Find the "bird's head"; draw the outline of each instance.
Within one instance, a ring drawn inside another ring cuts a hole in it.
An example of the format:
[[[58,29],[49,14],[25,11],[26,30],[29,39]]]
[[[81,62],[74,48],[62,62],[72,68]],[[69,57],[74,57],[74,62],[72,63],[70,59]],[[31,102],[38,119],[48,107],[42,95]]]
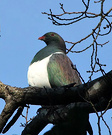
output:
[[[47,45],[47,46],[51,45],[52,46],[56,46],[60,49],[64,51],[65,54],[66,52],[66,46],[64,41],[62,37],[56,33],[54,32],[49,32],[43,35],[44,36],[37,38],[40,40],[44,41]]]

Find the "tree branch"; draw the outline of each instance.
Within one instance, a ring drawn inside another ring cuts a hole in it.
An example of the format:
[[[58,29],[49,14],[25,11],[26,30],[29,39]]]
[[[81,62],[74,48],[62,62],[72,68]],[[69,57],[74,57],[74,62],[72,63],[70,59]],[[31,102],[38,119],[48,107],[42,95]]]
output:
[[[39,109],[37,115],[25,128],[22,133],[22,135],[30,134],[31,135],[35,135],[39,134],[40,131],[49,123],[55,124],[65,121],[67,117],[68,112],[72,109],[76,107],[82,108],[82,110],[86,110],[86,112],[91,113],[95,112],[94,107],[97,110],[97,112],[100,111],[105,110],[107,107],[108,106],[108,109],[112,107],[112,102],[108,105],[108,100],[103,98],[97,103],[93,105],[95,106],[93,107],[91,104],[92,103],[84,102],[71,103],[65,106],[55,106],[51,107],[51,106],[44,108]]]
[[[40,88],[34,87],[30,87],[22,88],[12,87],[8,85],[6,85],[1,82],[0,83],[0,98],[2,98],[4,99],[6,103],[5,107],[2,112],[0,116],[0,131],[1,133],[8,120],[16,109],[20,106],[25,106],[25,104],[42,105],[48,105],[46,106],[52,105],[50,106],[59,105],[66,105],[75,102],[86,102],[94,104],[97,104],[102,98],[109,99],[110,99],[112,92],[112,71],[111,71],[105,75],[90,82],[72,87],[70,85],[52,89]]]

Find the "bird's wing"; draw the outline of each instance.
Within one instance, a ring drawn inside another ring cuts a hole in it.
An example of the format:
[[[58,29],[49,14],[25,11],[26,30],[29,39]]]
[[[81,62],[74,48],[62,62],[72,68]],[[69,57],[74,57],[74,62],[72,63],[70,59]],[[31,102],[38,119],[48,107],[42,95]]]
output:
[[[47,67],[48,73],[49,81],[51,85],[51,87],[55,87],[67,85],[72,83],[81,84],[81,82],[78,74],[76,70],[73,69],[73,65],[69,58],[64,54],[53,54],[48,64],[48,69]]]

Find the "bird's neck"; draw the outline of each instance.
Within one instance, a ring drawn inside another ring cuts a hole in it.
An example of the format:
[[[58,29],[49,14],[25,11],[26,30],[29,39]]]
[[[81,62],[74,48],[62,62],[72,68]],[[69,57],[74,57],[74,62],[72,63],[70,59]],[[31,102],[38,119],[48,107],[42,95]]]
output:
[[[61,51],[66,54],[66,47],[64,42],[58,42],[52,41],[51,44],[50,42],[48,46],[47,44],[47,47],[54,48],[53,50],[56,50],[57,53],[57,49],[59,51]]]
[[[53,46],[52,44],[52,46],[50,45],[43,48],[43,49],[38,52],[37,53],[34,57],[31,63],[31,64],[37,61],[39,61],[47,57],[52,54],[57,53],[57,52],[64,53],[63,50],[59,49],[57,46]]]

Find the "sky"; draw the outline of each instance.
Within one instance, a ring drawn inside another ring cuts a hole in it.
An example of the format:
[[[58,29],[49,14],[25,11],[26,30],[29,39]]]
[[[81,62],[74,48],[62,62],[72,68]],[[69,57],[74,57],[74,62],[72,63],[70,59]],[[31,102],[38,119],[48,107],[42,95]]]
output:
[[[57,26],[53,25],[51,21],[49,20],[47,15],[44,15],[40,12],[49,12],[49,9],[52,9],[52,12],[56,14],[62,14],[59,3],[63,3],[66,10],[70,12],[77,11],[83,11],[84,7],[81,0],[58,0],[54,2],[54,0],[24,0],[0,0],[0,33],[1,37],[0,38],[0,80],[4,83],[9,85],[23,88],[28,86],[27,79],[27,73],[28,67],[34,55],[41,49],[46,46],[44,42],[38,40],[38,38],[48,32],[52,31],[57,33],[62,36],[65,41],[69,41],[76,42],[87,35],[92,32],[92,28],[96,26],[98,19],[86,19],[71,25],[67,26]],[[89,74],[85,71],[90,70],[91,56],[92,51],[93,50],[89,49],[82,53],[69,53],[68,55],[74,64],[76,64],[79,71],[82,76],[87,83]],[[104,69],[106,73],[112,70],[112,61],[111,63],[112,58],[111,54],[112,50],[112,33],[107,36],[98,38],[99,43],[103,43],[107,41],[111,41],[103,47],[98,46],[98,56],[102,64],[106,64],[106,68],[105,66]],[[21,123],[25,123],[25,119],[21,116],[12,128],[4,135],[20,135],[24,127],[20,127]],[[90,114],[90,121],[92,125],[93,129],[95,135],[98,135],[97,118],[95,114]],[[92,43],[92,38],[89,39],[80,44],[77,44],[74,48],[74,50],[81,50],[83,49]],[[112,132],[112,118],[111,120],[112,114],[110,109],[104,116],[105,119],[110,127]],[[36,115],[36,112],[39,106],[31,106],[29,112],[29,119]],[[94,4],[93,1],[90,7],[89,11],[99,13],[99,3]],[[112,1],[107,0],[105,1],[104,12],[108,11],[111,7]],[[108,131],[106,127],[102,121],[101,124],[101,129],[102,133],[107,135]],[[3,100],[0,100],[0,112],[1,112],[5,104]],[[51,128],[51,125],[49,125],[38,135],[41,135]],[[92,79],[100,77],[102,73],[96,73]],[[71,44],[66,44],[67,48],[70,48]],[[26,108],[23,112],[25,116]],[[104,26],[106,25],[104,21]],[[112,22],[112,18],[111,19]]]

